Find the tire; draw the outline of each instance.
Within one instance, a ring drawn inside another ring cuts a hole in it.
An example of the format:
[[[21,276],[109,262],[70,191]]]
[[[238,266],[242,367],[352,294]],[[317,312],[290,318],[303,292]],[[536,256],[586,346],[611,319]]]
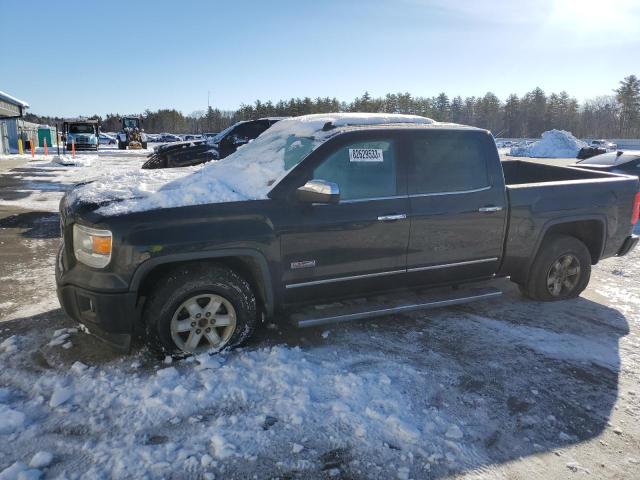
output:
[[[126,150],[126,143],[118,141],[118,149],[122,150]]]
[[[142,148],[146,150],[147,148],[147,142],[142,142]]]
[[[591,255],[584,243],[574,237],[566,235],[551,235],[544,239],[536,257],[531,267],[527,281],[520,287],[521,293],[528,298],[539,301],[555,301],[576,298],[588,285],[591,272]]]
[[[156,154],[152,154],[143,164],[141,168],[144,169],[155,169],[166,168],[165,158],[161,157]]]
[[[252,334],[256,327],[258,316],[255,297],[248,282],[232,270],[222,265],[211,264],[203,265],[188,264],[177,268],[160,280],[146,303],[143,318],[145,326],[146,340],[151,349],[163,355],[169,355],[179,358],[212,350],[217,351],[242,345]],[[219,343],[214,345],[210,338],[218,336]],[[211,307],[212,302],[219,303],[218,307]]]

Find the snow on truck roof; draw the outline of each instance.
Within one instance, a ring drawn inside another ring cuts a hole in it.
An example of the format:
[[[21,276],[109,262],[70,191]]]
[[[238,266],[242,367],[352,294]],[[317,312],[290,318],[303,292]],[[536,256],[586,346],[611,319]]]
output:
[[[440,124],[428,118],[414,115],[351,113],[315,114],[283,119],[275,124],[254,140],[223,160],[193,167],[153,170],[140,170],[102,178],[80,186],[69,193],[68,202],[76,201],[101,204],[97,212],[106,216],[157,209],[226,202],[266,199],[269,192],[296,164],[326,140],[346,129],[354,128],[388,126],[437,127],[464,128],[453,124]],[[285,155],[288,159],[285,169]],[[291,166],[291,157],[295,160]]]

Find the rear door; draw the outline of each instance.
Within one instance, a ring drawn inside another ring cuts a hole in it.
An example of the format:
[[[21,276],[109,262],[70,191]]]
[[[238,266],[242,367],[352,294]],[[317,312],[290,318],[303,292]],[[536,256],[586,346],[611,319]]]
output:
[[[434,130],[410,133],[406,146],[409,160],[408,189],[410,204],[411,228],[407,260],[408,270],[412,278],[420,283],[439,283],[488,276],[496,272],[501,258],[507,210],[504,180],[493,139],[487,132],[468,130]]]
[[[400,162],[398,141],[388,132],[376,132],[363,138],[336,139],[333,146],[323,151],[316,166],[311,169],[305,179],[323,180],[336,183],[340,190],[340,202],[336,204],[311,204],[293,203],[286,216],[287,224],[283,226],[281,235],[282,281],[287,300],[291,302],[304,301],[322,291],[323,296],[359,293],[363,289],[392,287],[405,272],[407,243],[409,236],[408,203],[404,165]]]

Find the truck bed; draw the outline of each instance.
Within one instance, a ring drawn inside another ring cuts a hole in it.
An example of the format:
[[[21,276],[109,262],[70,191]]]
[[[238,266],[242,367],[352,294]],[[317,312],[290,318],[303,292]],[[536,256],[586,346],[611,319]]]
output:
[[[593,239],[592,244],[587,245],[596,260],[616,255],[625,238],[631,233],[632,227],[630,223],[634,198],[639,189],[638,178],[571,167],[547,165],[524,161],[503,161],[502,165],[505,179],[509,208],[509,221],[504,250],[504,260],[500,273],[507,274],[517,271],[527,271],[530,262],[544,233],[556,223],[581,222],[581,228],[590,229],[586,237]]]
[[[573,167],[556,166],[518,160],[514,161],[509,160],[502,162],[506,186],[516,185],[563,182],[574,180],[612,179],[607,173]]]

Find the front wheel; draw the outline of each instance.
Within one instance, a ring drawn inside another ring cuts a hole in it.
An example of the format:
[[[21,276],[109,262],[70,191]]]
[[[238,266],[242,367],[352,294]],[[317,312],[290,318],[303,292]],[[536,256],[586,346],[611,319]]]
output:
[[[540,301],[554,301],[575,298],[586,288],[589,282],[591,271],[591,255],[584,243],[574,237],[566,235],[550,235],[543,242],[530,270],[526,283],[520,286],[521,293],[529,298]]]
[[[239,346],[251,336],[257,323],[257,314],[256,299],[248,282],[232,270],[222,265],[209,264],[205,266],[187,265],[176,269],[159,281],[145,308],[144,318],[147,342],[152,350],[178,357],[231,347]]]

